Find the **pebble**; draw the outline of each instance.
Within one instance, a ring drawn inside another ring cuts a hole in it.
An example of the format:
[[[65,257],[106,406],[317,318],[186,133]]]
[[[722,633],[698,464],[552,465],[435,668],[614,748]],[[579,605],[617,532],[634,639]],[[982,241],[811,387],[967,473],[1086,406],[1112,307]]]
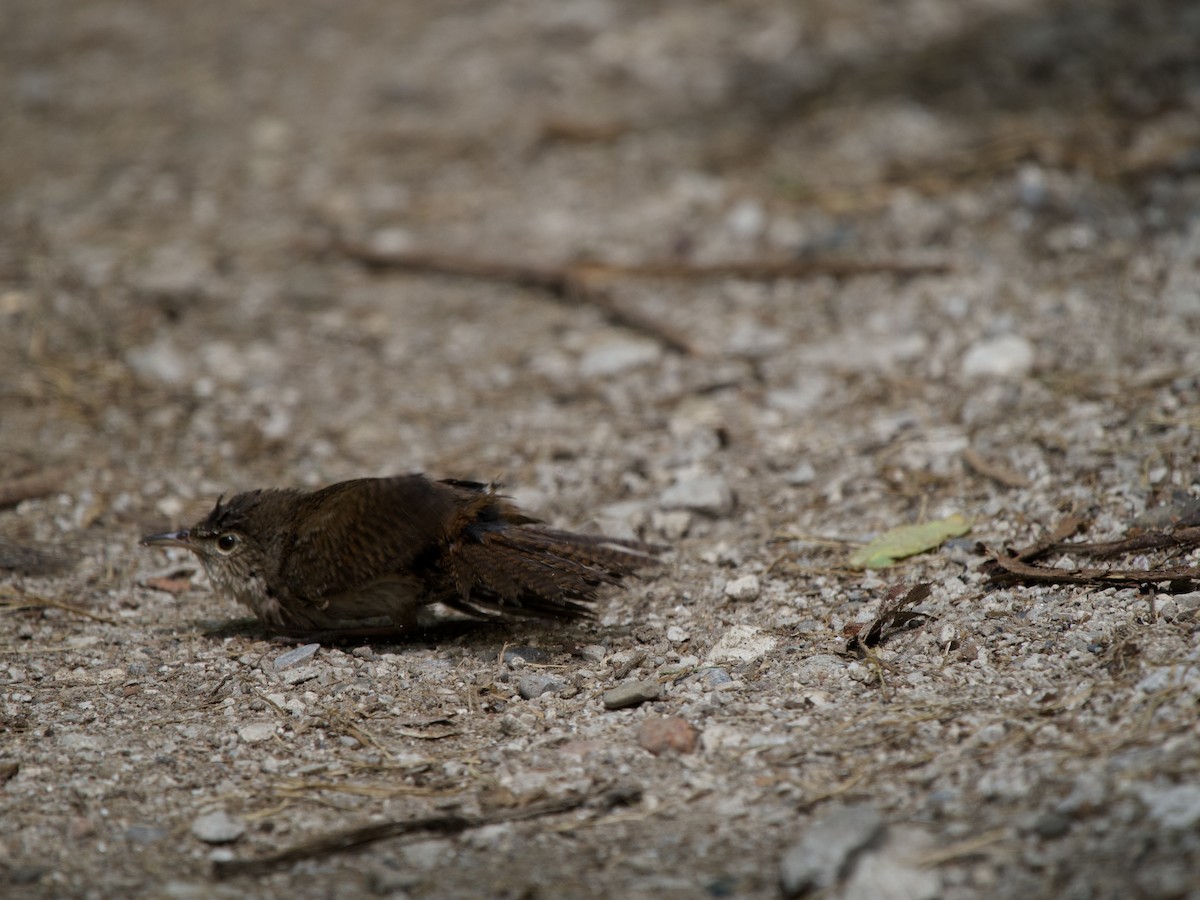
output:
[[[1071,818],[1055,811],[1048,811],[1040,814],[1033,822],[1032,829],[1038,836],[1044,839],[1054,839],[1065,835],[1070,829],[1072,822]]]
[[[785,897],[796,897],[811,890],[823,890],[833,887],[847,868],[852,856],[879,838],[886,826],[881,814],[871,806],[859,805],[846,807],[829,812],[813,820],[798,843],[788,850],[783,859],[780,871],[780,886]]]
[[[645,720],[638,727],[637,738],[640,746],[656,756],[669,752],[688,754],[694,752],[699,734],[696,729],[683,718],[673,716]]]
[[[711,667],[703,670],[700,676],[702,684],[710,688],[715,688],[723,685],[732,683],[733,679],[729,672],[723,668],[717,667]]]
[[[612,710],[635,706],[658,697],[660,692],[660,684],[655,680],[649,679],[641,681],[629,681],[605,691],[602,698],[606,709]]]
[[[221,844],[235,842],[245,833],[245,824],[239,820],[233,818],[226,812],[222,810],[203,815],[194,820],[191,826],[191,832],[197,839],[210,844]]]
[[[549,675],[532,673],[523,675],[518,679],[518,692],[523,699],[531,700],[545,693],[556,692],[562,690],[564,685],[561,681]]]
[[[682,509],[689,510],[713,517],[721,517],[729,515],[735,507],[734,495],[725,478],[718,475],[691,475],[680,477],[673,485],[663,492],[660,498],[660,505],[667,509]]]
[[[517,658],[528,664],[542,665],[551,662],[551,654],[542,648],[532,647],[516,647],[505,650],[503,654],[503,661],[511,666]]]
[[[685,510],[673,510],[669,511],[655,511],[651,513],[650,520],[651,527],[663,537],[667,542],[677,542],[688,534],[692,523],[692,513]]]
[[[736,601],[752,601],[759,598],[761,591],[760,583],[757,575],[750,574],[728,581],[725,586],[724,591],[725,596]]]
[[[962,373],[968,377],[1014,379],[1023,377],[1031,371],[1034,361],[1034,347],[1028,340],[1017,335],[1002,335],[997,337],[985,338],[972,345],[966,352],[962,361]]]
[[[237,731],[239,738],[246,743],[260,743],[271,739],[276,734],[276,725],[272,722],[258,722],[242,726]]]
[[[816,471],[810,462],[801,462],[783,476],[786,483],[792,486],[801,486],[809,484],[816,479]]]
[[[430,871],[435,869],[454,855],[455,847],[454,843],[444,838],[431,838],[401,845],[399,849],[399,856],[402,862],[403,868],[409,871],[416,870]]]
[[[858,858],[849,860],[852,867],[840,895],[848,900],[878,900],[885,897],[889,900],[932,900],[943,896],[942,877],[937,870],[926,865],[921,860],[936,848],[933,838],[925,830],[912,826],[904,828],[888,829],[883,840],[876,845],[863,848]]]
[[[582,659],[590,663],[601,663],[607,657],[607,648],[603,645],[585,645],[580,650],[580,655]]]
[[[168,338],[163,338],[146,345],[128,350],[125,355],[125,361],[136,374],[150,380],[171,384],[181,384],[189,379],[190,373],[177,347]]]
[[[274,668],[277,672],[285,670],[308,660],[315,655],[320,648],[319,642],[296,647],[278,656],[274,661]]]
[[[1190,784],[1143,784],[1136,787],[1136,792],[1139,798],[1146,807],[1148,816],[1165,828],[1173,830],[1192,831],[1200,821],[1200,785]]]
[[[585,353],[580,363],[580,374],[586,378],[607,377],[655,363],[661,358],[662,351],[658,343],[642,340],[614,339],[599,344]]]
[[[287,669],[280,677],[281,681],[288,685],[294,685],[318,678],[321,674],[321,667],[314,665],[305,665]]]
[[[523,719],[511,714],[505,714],[500,721],[500,728],[503,733],[512,736],[522,736],[531,733],[533,729],[531,724]]]
[[[666,631],[666,638],[672,643],[681,643],[690,640],[690,634],[678,625],[670,625]]]
[[[763,633],[760,629],[746,625],[734,625],[712,647],[706,657],[706,662],[710,664],[728,660],[739,661],[750,661],[760,658],[773,649],[777,642],[775,637]]]

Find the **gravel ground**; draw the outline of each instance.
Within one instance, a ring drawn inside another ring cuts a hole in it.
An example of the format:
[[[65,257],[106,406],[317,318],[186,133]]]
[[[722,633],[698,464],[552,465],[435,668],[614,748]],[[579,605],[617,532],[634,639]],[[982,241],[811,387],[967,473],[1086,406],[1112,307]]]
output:
[[[0,11],[0,486],[0,891],[11,897],[779,897],[1200,897],[1200,659],[1195,581],[1144,585],[993,583],[982,550],[1029,546],[1075,515],[1078,540],[1106,541],[1183,516],[1200,490],[1200,10],[1185,0],[912,0],[688,2],[218,3],[9,0]],[[136,547],[139,534],[194,521],[222,492],[406,472],[492,480],[555,525],[670,542],[668,566],[602,601],[594,624],[490,627],[394,642],[280,642],[212,593],[192,558]],[[352,249],[555,267],[584,259],[675,267],[667,278],[619,268],[560,297],[531,284],[365,265]],[[849,553],[883,530],[960,513],[972,532],[882,571],[849,568]],[[434,816],[447,827],[249,872],[231,866],[346,829]],[[1195,543],[1103,559],[1060,549],[1043,566],[1135,569],[1200,565]],[[873,648],[847,648],[898,588],[931,585],[915,619]],[[806,263],[788,278],[751,270],[784,260]],[[739,275],[699,267],[751,262]]]

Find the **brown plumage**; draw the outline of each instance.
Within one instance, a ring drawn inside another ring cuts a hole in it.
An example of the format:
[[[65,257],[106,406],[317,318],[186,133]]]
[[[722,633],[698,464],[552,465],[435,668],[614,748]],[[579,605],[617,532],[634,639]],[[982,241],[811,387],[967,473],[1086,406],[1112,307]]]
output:
[[[667,548],[638,541],[584,535],[545,527],[486,484],[453,480],[433,481],[420,475],[346,481],[315,491],[267,489],[238,494],[227,502],[219,501],[207,517],[185,531],[146,536],[142,544],[180,546],[198,554],[216,590],[248,606],[265,625],[291,629],[329,629],[387,616],[399,627],[412,627],[419,608],[436,602],[476,617],[512,616],[569,619],[590,615],[599,590],[651,564]]]

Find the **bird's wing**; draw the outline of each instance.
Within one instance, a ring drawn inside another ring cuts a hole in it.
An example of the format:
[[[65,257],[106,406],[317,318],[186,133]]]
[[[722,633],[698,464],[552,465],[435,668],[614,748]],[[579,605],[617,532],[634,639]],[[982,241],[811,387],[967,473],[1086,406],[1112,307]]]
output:
[[[359,479],[333,485],[304,497],[299,521],[281,555],[279,581],[291,595],[313,603],[361,587],[389,573],[409,568],[444,540],[445,529],[462,503],[460,490],[417,475],[377,479]],[[330,564],[314,565],[313,560],[331,560]]]

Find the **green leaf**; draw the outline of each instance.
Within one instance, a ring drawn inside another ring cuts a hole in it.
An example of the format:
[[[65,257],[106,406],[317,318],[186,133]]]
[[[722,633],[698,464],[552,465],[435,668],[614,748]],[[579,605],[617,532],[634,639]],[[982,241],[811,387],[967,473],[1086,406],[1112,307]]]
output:
[[[935,548],[948,539],[966,534],[972,526],[972,521],[959,514],[955,514],[941,520],[917,525],[900,526],[885,532],[854,553],[849,560],[849,565],[854,568],[882,568],[893,564],[898,560]]]

